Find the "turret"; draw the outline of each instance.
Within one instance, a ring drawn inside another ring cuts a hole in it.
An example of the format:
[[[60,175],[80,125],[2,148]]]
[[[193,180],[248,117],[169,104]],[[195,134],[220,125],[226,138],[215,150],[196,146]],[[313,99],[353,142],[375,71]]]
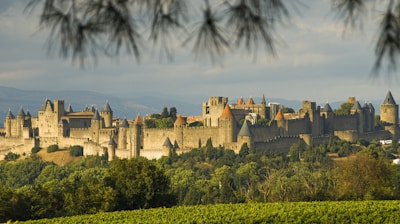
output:
[[[122,122],[119,127],[118,136],[118,149],[127,149],[127,136],[129,127],[129,123],[127,122],[126,117]]]
[[[107,127],[112,127],[113,111],[112,111],[110,106],[108,102],[108,100],[102,109],[100,113],[100,114],[103,118],[104,120],[104,126]]]
[[[276,121],[277,126],[280,131],[280,135],[282,136],[286,135],[286,121],[284,117],[283,113],[281,109],[279,109],[276,115],[274,120]]]
[[[250,151],[253,151],[254,149],[254,141],[253,134],[250,129],[248,125],[247,121],[244,121],[242,126],[238,134],[237,140],[239,149],[240,149],[243,144],[247,143],[248,148],[249,146]]]
[[[99,115],[98,110],[95,110],[94,114],[91,120],[91,129],[93,134],[92,137],[92,141],[96,143],[99,143],[99,134],[101,126],[101,119]]]
[[[325,120],[323,120],[324,125],[324,134],[333,134],[334,126],[334,113],[329,103],[324,104],[326,105],[320,110],[321,117]]]
[[[174,123],[174,132],[175,138],[179,145],[182,145],[180,146],[184,147],[184,135],[183,130],[184,132],[184,127],[186,127],[187,123],[186,117],[180,116],[182,115],[177,115],[177,118]]]
[[[132,127],[131,126],[132,133],[131,131],[132,147],[132,156],[135,157],[139,157],[140,155],[140,150],[142,147],[142,134],[143,120],[139,114],[136,117]]]
[[[163,153],[163,156],[170,156],[170,153],[172,149],[173,151],[173,146],[169,138],[170,137],[167,137],[164,142],[162,146],[163,150],[162,149]]]
[[[113,138],[114,137],[111,137],[109,143],[107,147],[108,161],[112,161],[115,157],[115,154],[116,144]]]
[[[7,137],[11,137],[12,135],[12,120],[16,118],[15,117],[11,111],[11,110],[10,108],[7,114],[4,122],[6,134],[5,136]]]
[[[25,117],[25,113],[22,107],[23,106],[21,106],[18,112],[17,117],[17,136],[23,136],[23,132]]]
[[[358,125],[357,130],[358,128],[359,133],[364,133],[365,120],[366,120],[365,114],[363,109],[359,103],[359,101],[356,101],[353,105],[353,106],[350,111],[351,114],[358,116],[357,118],[358,120]]]
[[[236,142],[237,137],[235,133],[236,133],[236,122],[234,118],[233,114],[228,104],[225,107],[225,108],[220,117],[219,132],[219,142],[226,143]]]
[[[399,107],[396,103],[390,91],[387,94],[385,99],[383,103],[381,104],[380,109],[380,119],[384,126],[385,126],[385,130],[388,130],[392,135],[393,140],[397,141],[399,138],[399,126],[398,124],[399,120],[398,115],[399,117]]]
[[[381,104],[380,109],[380,119],[382,123],[389,125],[397,125],[399,121],[398,117],[399,115],[399,108],[394,99],[390,91],[387,94],[385,99],[383,103]]]

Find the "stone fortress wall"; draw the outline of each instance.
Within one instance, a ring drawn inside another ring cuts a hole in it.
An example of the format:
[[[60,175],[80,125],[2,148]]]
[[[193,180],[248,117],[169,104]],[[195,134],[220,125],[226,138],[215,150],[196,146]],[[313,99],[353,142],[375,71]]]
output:
[[[238,152],[244,143],[257,151],[288,151],[290,146],[301,141],[309,145],[318,145],[328,141],[333,138],[342,139],[353,142],[359,139],[371,140],[376,139],[390,139],[399,140],[398,106],[389,91],[381,107],[381,120],[384,125],[384,130],[374,130],[374,124],[375,110],[371,104],[367,104],[361,107],[354,97],[348,98],[354,105],[349,115],[335,115],[328,103],[323,107],[317,106],[315,102],[303,101],[303,106],[294,114],[283,114],[276,103],[267,104],[264,95],[260,104],[256,104],[251,97],[245,103],[241,97],[236,103],[228,104],[228,97],[211,97],[207,102],[202,102],[202,111],[203,127],[189,127],[186,119],[182,116],[178,116],[173,128],[163,129],[147,128],[142,118],[138,115],[132,122],[124,119],[114,124],[112,110],[108,101],[100,111],[94,108],[86,108],[82,111],[74,112],[70,106],[65,110],[64,100],[45,101],[38,113],[38,117],[33,117],[21,107],[16,117],[9,111],[4,121],[4,128],[0,128],[0,160],[9,152],[30,154],[32,147],[38,146],[45,148],[55,143],[61,148],[67,148],[74,145],[80,145],[84,147],[84,155],[100,155],[107,153],[110,160],[116,157],[127,158],[142,156],[153,159],[167,156],[171,148],[180,153],[205,145],[208,139],[212,140],[213,146],[221,146]],[[271,121],[266,125],[257,124],[257,119],[267,119]]]

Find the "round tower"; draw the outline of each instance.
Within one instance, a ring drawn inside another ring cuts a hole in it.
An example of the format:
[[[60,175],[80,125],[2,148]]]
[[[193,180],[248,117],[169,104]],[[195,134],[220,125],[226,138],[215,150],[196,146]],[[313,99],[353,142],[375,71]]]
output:
[[[238,150],[240,150],[241,146],[246,143],[250,150],[250,151],[254,151],[254,140],[253,135],[248,125],[247,121],[244,121],[244,122],[238,134],[237,141]],[[235,152],[238,153],[239,153],[239,151]]]
[[[324,107],[321,110],[321,116],[324,120],[323,119],[324,125],[323,123],[324,129],[324,134],[333,134],[334,130],[334,113],[329,103],[326,103]]]
[[[113,113],[113,112],[108,102],[108,100],[102,109],[100,113],[101,116],[104,120],[104,126],[107,127],[112,127]]]
[[[124,119],[122,123],[119,127],[118,136],[118,149],[126,149],[127,147],[127,135],[129,127],[129,125],[126,119]]]
[[[108,161],[112,161],[115,157],[115,154],[116,144],[113,138],[114,137],[111,137],[109,143],[107,147]]]
[[[15,119],[14,115],[12,114],[11,109],[10,109],[7,114],[4,122],[5,129],[6,133],[5,136],[7,137],[11,137],[12,135],[12,120]]]
[[[392,139],[396,141],[399,139],[399,126],[398,124],[399,120],[398,115],[399,117],[399,108],[394,99],[390,91],[387,94],[385,99],[383,103],[381,104],[380,109],[380,120],[384,126],[385,130],[389,131],[392,135]]]
[[[398,116],[399,112],[399,108],[394,99],[390,91],[389,91],[386,96],[385,100],[384,101],[380,106],[380,119],[382,123],[389,125],[397,125],[399,121]]]
[[[235,120],[232,112],[228,104],[227,103],[220,117],[219,128],[219,141],[217,141],[223,143],[221,144],[227,143],[236,142],[237,137],[235,133]]]
[[[283,113],[281,109],[279,109],[275,117],[275,122],[276,120],[277,127],[280,131],[280,135],[283,136],[285,135],[286,131],[286,121],[284,117]]]
[[[140,155],[140,150],[142,146],[142,132],[143,120],[140,115],[137,115],[134,122],[133,127],[131,127],[132,150],[132,156],[135,157],[139,157]]]
[[[173,146],[169,138],[167,137],[165,141],[162,146],[163,150],[162,148],[163,156],[170,156],[170,153],[173,148]]]
[[[23,106],[21,106],[18,112],[17,117],[17,136],[23,136],[23,132],[25,116],[25,113],[22,107]]]
[[[100,117],[98,111],[99,110],[95,110],[94,114],[91,120],[91,129],[93,134],[92,135],[92,141],[96,143],[99,143],[99,138],[100,124],[101,122]]]
[[[184,147],[184,127],[186,127],[187,123],[186,117],[180,116],[182,115],[177,115],[177,118],[174,123],[174,130],[175,140],[180,146]]]

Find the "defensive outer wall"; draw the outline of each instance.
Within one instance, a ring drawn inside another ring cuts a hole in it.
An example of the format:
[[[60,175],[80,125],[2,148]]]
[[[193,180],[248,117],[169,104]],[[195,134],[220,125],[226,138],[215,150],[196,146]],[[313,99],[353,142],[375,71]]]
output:
[[[366,140],[399,139],[399,109],[390,91],[381,105],[380,121],[383,126],[375,127],[375,110],[372,104],[360,105],[354,97],[349,97],[348,102],[354,104],[349,115],[336,115],[328,103],[322,107],[311,101],[303,101],[302,106],[296,113],[284,114],[277,103],[266,103],[264,95],[258,104],[250,97],[246,102],[241,98],[235,103],[228,103],[228,98],[219,96],[210,98],[207,102],[202,102],[202,114],[199,118],[204,125],[200,127],[191,127],[187,117],[178,115],[173,128],[162,129],[146,127],[144,119],[138,115],[135,119],[131,120],[114,118],[112,110],[108,102],[99,110],[90,106],[78,112],[73,111],[71,106],[65,108],[63,100],[46,100],[38,112],[38,116],[34,117],[20,108],[16,116],[9,110],[4,120],[4,127],[0,129],[0,160],[9,152],[29,155],[33,147],[45,148],[56,143],[61,148],[67,148],[74,145],[84,146],[84,155],[100,155],[107,154],[109,159],[117,158],[131,158],[141,156],[151,159],[169,155],[171,149],[179,153],[185,152],[205,145],[210,138],[214,147],[219,146],[233,150],[238,153],[243,144],[247,144],[253,151],[266,151],[287,152],[293,144],[300,142],[309,145],[318,145],[333,139],[341,139],[352,142],[362,139]]]

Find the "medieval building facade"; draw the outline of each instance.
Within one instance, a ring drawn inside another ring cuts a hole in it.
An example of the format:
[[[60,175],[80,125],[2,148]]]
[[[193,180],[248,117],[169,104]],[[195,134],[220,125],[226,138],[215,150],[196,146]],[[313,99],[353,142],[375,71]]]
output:
[[[110,161],[115,157],[122,158],[129,158],[141,156],[152,159],[168,155],[172,148],[179,153],[203,146],[210,138],[214,146],[220,146],[238,152],[245,142],[253,151],[272,150],[287,151],[291,145],[301,141],[309,145],[317,145],[328,141],[333,138],[342,139],[353,142],[359,139],[369,140],[378,139],[390,139],[399,140],[399,130],[398,107],[390,91],[386,97],[380,108],[380,120],[383,125],[379,130],[375,126],[375,110],[371,103],[362,106],[353,98],[349,98],[348,102],[354,104],[349,115],[336,115],[328,103],[323,108],[310,101],[303,101],[302,106],[295,114],[283,114],[277,104],[267,104],[264,96],[258,105],[250,97],[245,103],[241,97],[235,104],[229,104],[227,97],[212,97],[202,104],[202,111],[203,127],[190,127],[185,117],[178,115],[173,128],[162,129],[154,128],[147,128],[142,117],[138,115],[132,122],[125,119],[114,122],[113,113],[108,101],[100,111],[92,107],[88,107],[81,111],[75,113],[69,105],[65,110],[64,100],[46,100],[38,112],[38,116],[34,117],[20,108],[16,117],[10,110],[4,119],[4,128],[0,129],[0,159],[9,152],[30,154],[32,147],[45,148],[56,143],[60,148],[67,148],[74,145],[81,145],[84,149],[84,155],[100,155],[107,154]],[[269,124],[257,124],[257,119],[263,119],[270,120]],[[246,120],[251,122],[242,122]]]

